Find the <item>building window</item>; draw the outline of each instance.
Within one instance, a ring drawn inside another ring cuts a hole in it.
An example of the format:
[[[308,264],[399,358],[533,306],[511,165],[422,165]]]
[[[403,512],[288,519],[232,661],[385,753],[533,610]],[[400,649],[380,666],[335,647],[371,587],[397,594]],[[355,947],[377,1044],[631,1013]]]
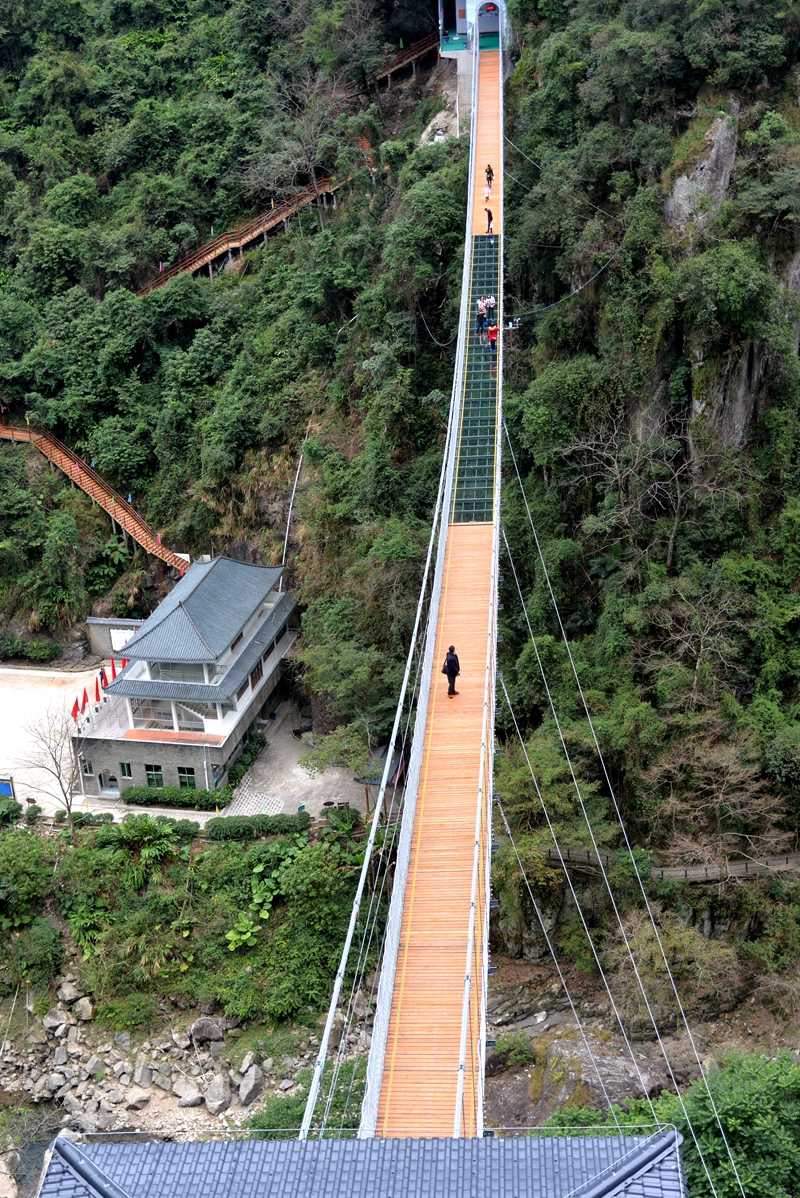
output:
[[[149,665],[151,679],[156,680],[205,684],[206,678],[203,665],[195,663],[184,663],[154,662]]]
[[[236,638],[233,641],[231,645],[231,652],[235,649],[243,639],[243,632],[240,632]]]
[[[83,772],[85,776],[93,776],[93,762],[89,760],[84,759],[83,764]]]
[[[132,707],[134,719],[134,728],[141,729],[173,729],[172,710],[170,702],[166,700],[139,699],[133,698]]]
[[[176,703],[179,731],[196,732],[202,732],[204,728],[203,716],[207,705],[199,704]]]
[[[163,787],[163,776],[162,767],[158,765],[145,764],[146,782],[149,787]]]
[[[131,763],[120,762],[120,776],[123,778],[132,778],[132,768]]]
[[[281,642],[286,634],[288,630],[287,624],[284,624],[276,638],[276,644]]]
[[[263,665],[261,660],[250,675],[250,683],[254,689],[263,677]]]
[[[195,767],[177,766],[178,777],[178,781],[180,789],[185,789],[196,790]]]
[[[245,679],[245,680],[238,690],[236,695],[237,701],[241,699],[247,691],[249,687],[249,679]]]

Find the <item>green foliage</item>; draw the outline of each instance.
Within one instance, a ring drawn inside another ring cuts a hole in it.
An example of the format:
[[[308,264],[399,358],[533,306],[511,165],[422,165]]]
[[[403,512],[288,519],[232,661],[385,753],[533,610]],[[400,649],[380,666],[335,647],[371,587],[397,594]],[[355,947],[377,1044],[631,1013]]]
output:
[[[20,818],[22,814],[22,807],[19,803],[7,796],[3,796],[0,800],[0,827],[4,824],[9,825],[16,823]]]
[[[7,930],[31,923],[39,910],[50,874],[47,864],[50,854],[44,842],[37,836],[26,831],[11,830],[0,835],[0,928]]]
[[[265,815],[218,817],[207,822],[204,829],[204,835],[213,840],[221,841],[250,839],[254,837],[303,832],[308,825],[310,817],[307,812],[299,812],[296,816],[280,815],[269,816]]]
[[[240,948],[255,946],[258,942],[256,934],[258,926],[253,920],[251,916],[245,912],[239,912],[235,925],[224,935],[229,942],[229,951],[235,951]]]
[[[58,656],[62,649],[57,642],[42,638],[22,638],[9,635],[0,638],[0,658],[19,657],[34,661],[49,661]]]
[[[150,994],[132,993],[122,997],[99,1004],[96,1017],[98,1023],[118,1031],[141,1029],[146,1030],[156,1024],[159,1016],[158,1004]]]
[[[229,787],[212,790],[171,787],[154,788],[150,787],[128,787],[122,793],[122,799],[126,805],[180,807],[203,811],[210,811],[223,808],[230,802],[231,792]]]
[[[26,807],[24,818],[26,823],[30,826],[34,826],[42,813],[42,808],[38,805],[34,803]]]
[[[247,771],[256,759],[266,744],[266,736],[262,733],[254,733],[249,739],[243,751],[229,772],[229,785],[231,789],[237,786]]]
[[[533,1063],[536,1058],[530,1038],[523,1032],[509,1032],[499,1037],[492,1056],[492,1063],[502,1068],[511,1069],[524,1069]]]
[[[708,1074],[708,1087],[698,1080],[680,1098],[666,1091],[654,1103],[656,1117],[662,1123],[675,1125],[684,1138],[682,1153],[690,1194],[703,1198],[716,1192],[721,1198],[729,1198],[742,1193],[728,1156],[730,1147],[745,1193],[780,1198],[796,1188],[800,1179],[799,1123],[800,1069],[786,1051],[771,1060],[757,1054],[731,1054],[722,1067]],[[594,1131],[614,1128],[606,1112],[572,1108],[557,1113],[548,1123],[570,1135],[570,1127],[592,1127]],[[623,1129],[652,1125],[653,1114],[645,1100],[633,1100],[625,1111],[615,1107],[615,1114]],[[699,1143],[713,1183],[713,1189],[698,1154],[695,1138]]]
[[[48,919],[35,918],[24,930],[13,935],[11,939],[10,954],[11,973],[29,986],[45,986],[60,972],[63,956],[62,934]]]

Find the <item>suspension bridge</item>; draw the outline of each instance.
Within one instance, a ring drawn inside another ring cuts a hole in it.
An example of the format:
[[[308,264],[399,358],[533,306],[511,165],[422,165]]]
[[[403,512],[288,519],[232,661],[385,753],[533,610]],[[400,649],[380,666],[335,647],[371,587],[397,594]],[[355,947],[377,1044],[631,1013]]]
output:
[[[361,1138],[480,1137],[484,1134],[483,1080],[485,1055],[491,791],[493,748],[502,377],[502,332],[495,346],[476,324],[477,298],[494,294],[498,324],[502,325],[503,79],[501,48],[482,49],[476,36],[472,52],[472,114],[468,206],[459,331],[445,457],[427,566],[430,593],[424,620],[417,614],[425,638],[415,666],[416,729],[411,746],[393,888],[382,955],[360,1131]],[[449,696],[441,667],[450,644],[455,645],[461,667],[456,696]],[[302,1134],[310,1134],[327,1043],[324,1036]],[[485,201],[486,166],[493,168],[489,200]],[[345,970],[341,969],[332,1006],[339,1000]],[[494,213],[491,232],[486,207]]]
[[[496,669],[500,541],[518,587],[516,568],[500,522],[502,419],[503,311],[503,38],[481,37],[480,16],[498,8],[490,3],[481,5],[471,40],[472,73],[469,185],[460,314],[452,395],[443,466],[418,609],[387,758],[391,762],[396,744],[408,758],[401,821],[395,818],[398,794],[387,797],[388,767],[384,772],[347,935],[298,1138],[320,1142],[343,1133],[332,1112],[337,1092],[351,1094],[360,1062],[346,1059],[353,1028],[362,1028],[356,1040],[368,1050],[358,1133],[359,1141],[486,1140],[495,1134],[487,1125],[484,1096],[489,960],[488,938],[491,897],[492,811],[495,802],[537,917],[621,1142],[624,1134],[569,990],[498,795],[492,794],[496,681],[525,753],[525,747],[503,679]],[[675,1000],[679,1021],[685,1026],[737,1188],[746,1193],[700,1059],[603,758],[510,445],[530,527],[616,816]],[[708,1162],[685,1107],[644,979],[629,943],[607,871],[614,860],[597,843],[563,734],[562,742],[593,850],[573,855],[599,870],[681,1109],[712,1194],[717,1194]],[[652,1124],[633,1154],[666,1153],[675,1169],[652,1193],[686,1194],[678,1153],[679,1137],[660,1123],[640,1072],[641,1094],[650,1105]],[[540,799],[566,882],[578,910],[635,1072],[639,1065],[570,875],[570,851],[560,849],[540,785],[529,762],[532,788]],[[498,332],[495,352],[477,321],[478,298],[495,295]],[[632,1194],[616,1165],[612,1179],[595,1179],[569,1193]],[[462,665],[456,695],[449,695],[441,664],[453,644]],[[385,928],[379,932],[380,912],[389,890],[389,860],[397,853]],[[340,1021],[339,1048],[328,1059],[332,1028]],[[521,589],[520,598],[537,659],[536,641]],[[539,663],[556,725],[560,727],[543,666]],[[556,1181],[542,1186],[542,1195],[560,1192]],[[381,964],[368,983],[367,971],[376,956]],[[371,1030],[365,1013],[375,1007]],[[385,801],[393,818],[381,818]]]

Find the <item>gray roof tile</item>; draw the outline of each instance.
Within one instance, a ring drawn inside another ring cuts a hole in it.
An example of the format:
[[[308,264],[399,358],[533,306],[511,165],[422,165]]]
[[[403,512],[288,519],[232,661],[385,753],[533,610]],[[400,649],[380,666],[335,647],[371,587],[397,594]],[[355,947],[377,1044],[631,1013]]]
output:
[[[680,1164],[679,1137],[669,1130],[655,1137],[572,1136],[447,1140],[325,1140],[235,1141],[188,1143],[85,1143],[64,1149],[78,1167],[61,1158],[58,1140],[40,1192],[41,1198],[106,1198],[101,1187],[87,1178],[80,1166],[83,1157],[131,1198],[256,1198],[428,1198],[607,1198],[685,1198],[686,1191]]]
[[[213,662],[223,655],[263,600],[278,583],[283,567],[262,567],[219,557],[208,563],[194,563],[133,637],[126,643],[124,656],[133,660],[188,662]]]
[[[224,702],[233,698],[266,649],[297,606],[296,601],[285,591],[239,654],[226,674],[215,684],[152,681],[130,678],[130,667],[126,667],[105,689],[106,693],[113,696],[126,696],[130,698],[148,698],[169,699],[200,702]],[[164,658],[150,660],[169,660]]]

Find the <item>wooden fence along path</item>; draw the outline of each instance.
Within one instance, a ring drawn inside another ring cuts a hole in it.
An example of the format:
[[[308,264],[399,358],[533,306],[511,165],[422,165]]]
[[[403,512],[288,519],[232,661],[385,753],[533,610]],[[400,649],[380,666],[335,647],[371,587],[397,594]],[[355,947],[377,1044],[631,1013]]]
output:
[[[180,259],[158,275],[135,294],[142,296],[161,288],[178,275],[192,273],[213,262],[226,253],[231,254],[233,250],[240,250],[262,237],[266,240],[266,234],[273,228],[287,220],[292,215],[313,202],[318,195],[331,194],[341,185],[328,179],[317,180],[316,190],[310,185],[296,195],[276,205],[259,216],[233,230],[219,235],[190,255]]]
[[[760,860],[726,860],[723,864],[680,867],[652,867],[651,876],[655,878],[670,879],[691,882],[718,881],[732,877],[757,875],[777,871],[800,869],[800,855],[784,855]],[[560,850],[564,861],[578,868],[582,866],[597,867],[602,863],[605,868],[612,868],[622,859],[620,854],[613,852],[597,854],[587,850],[568,848]],[[546,855],[549,860],[558,861],[560,856],[556,850],[548,850]]]
[[[189,562],[162,544],[158,535],[149,526],[137,511],[112,488],[89,466],[71,450],[50,433],[44,430],[12,426],[1,423],[0,428],[0,439],[31,443],[83,490],[100,506],[147,552],[183,573],[187,570]]]
[[[136,293],[139,297],[161,288],[178,275],[195,272],[205,266],[210,266],[217,259],[236,250],[240,251],[260,238],[266,239],[267,233],[313,202],[320,196],[334,193],[347,180],[335,181],[325,178],[316,181],[316,188],[311,184],[293,196],[281,202],[247,223],[214,238],[200,247],[193,253],[182,258],[161,272]],[[397,54],[366,80],[368,86],[377,84],[380,79],[389,79],[394,72],[414,63],[439,45],[439,33],[434,32]],[[344,98],[351,98],[362,93],[357,90]]]

